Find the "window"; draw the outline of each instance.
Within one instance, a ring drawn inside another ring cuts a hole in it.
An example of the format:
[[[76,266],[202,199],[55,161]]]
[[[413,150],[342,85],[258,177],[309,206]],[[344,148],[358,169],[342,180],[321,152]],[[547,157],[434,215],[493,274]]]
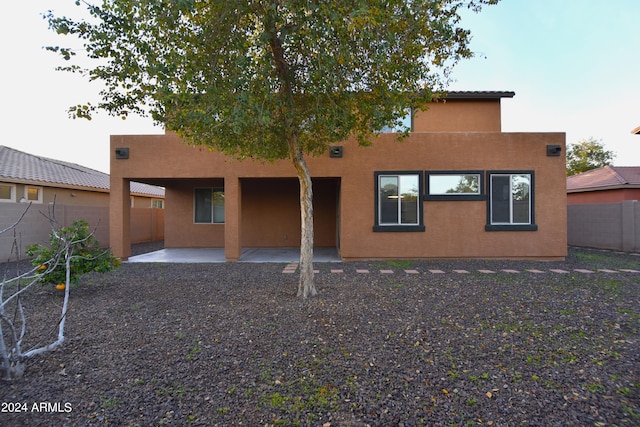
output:
[[[484,194],[484,183],[482,171],[433,171],[427,173],[427,188],[425,200],[483,200],[486,198]]]
[[[40,187],[36,187],[26,186],[24,192],[25,190],[24,198],[25,198],[27,202],[41,203],[43,202],[42,193],[42,188]]]
[[[402,133],[406,131],[413,131],[412,113],[411,109],[406,109],[404,116],[398,119],[397,123],[393,126],[385,126],[378,132],[383,133]]]
[[[424,231],[421,197],[422,191],[422,172],[409,171],[409,172],[375,172],[376,202],[374,231]]]
[[[510,230],[533,231],[537,230],[534,219],[534,173],[530,171],[516,172],[489,172],[489,190],[490,198],[487,210],[487,223],[486,230],[491,231]]]
[[[14,202],[15,200],[15,185],[5,184],[0,184],[0,202]]]
[[[164,208],[163,200],[161,199],[152,199],[151,203],[151,207],[153,208],[162,209]]]
[[[224,193],[221,189],[203,188],[196,188],[194,191],[194,223],[224,223],[225,219],[224,204]]]

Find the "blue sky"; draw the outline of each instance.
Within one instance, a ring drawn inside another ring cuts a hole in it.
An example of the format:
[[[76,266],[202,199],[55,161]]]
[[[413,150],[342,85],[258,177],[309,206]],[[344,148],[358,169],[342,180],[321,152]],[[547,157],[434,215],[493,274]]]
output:
[[[640,135],[633,135],[629,132],[640,125],[640,27],[637,23],[640,16],[640,2],[635,0],[504,0],[497,5],[485,8],[480,14],[468,14],[463,17],[473,34],[472,49],[479,54],[474,58],[459,65],[454,73],[457,80],[450,88],[462,90],[513,90],[516,94],[513,99],[502,100],[503,132],[566,131],[568,145],[591,137],[601,140],[607,149],[618,153],[613,164],[640,166]]]
[[[487,7],[479,14],[465,13],[462,24],[473,32],[472,48],[478,56],[457,65],[451,90],[507,90],[516,92],[515,98],[502,100],[503,132],[566,132],[568,144],[592,137],[603,141],[605,148],[618,154],[613,163],[621,166],[640,165],[640,136],[629,132],[640,124],[640,27],[637,23],[640,12],[640,0],[503,0],[498,5]],[[149,119],[132,118],[125,121],[102,114],[90,121],[68,119],[66,111],[69,106],[96,98],[98,87],[85,81],[78,76],[54,71],[59,59],[41,48],[45,45],[64,43],[48,30],[40,14],[51,8],[62,14],[79,10],[72,0],[3,1],[0,6],[3,67],[0,68],[2,144],[27,152],[77,163],[106,172],[109,168],[109,134],[163,133],[162,129],[153,127]]]

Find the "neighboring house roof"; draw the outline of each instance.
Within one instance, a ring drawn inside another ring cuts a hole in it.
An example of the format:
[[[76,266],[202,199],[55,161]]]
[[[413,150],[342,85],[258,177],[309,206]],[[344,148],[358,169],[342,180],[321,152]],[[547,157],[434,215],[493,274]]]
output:
[[[640,136],[640,126],[637,127],[630,132],[633,134],[639,134]]]
[[[110,192],[110,179],[108,174],[82,166],[77,164],[30,154],[8,147],[0,145],[0,181],[18,183],[25,183],[44,186],[67,188],[86,189],[91,191]],[[164,197],[164,188],[135,182],[131,182],[130,189],[132,194],[156,197]]]
[[[515,96],[515,92],[511,91],[451,91],[446,94],[445,99],[491,99],[508,98],[512,98]]]
[[[640,166],[626,167],[610,166],[603,167],[567,177],[567,192],[578,192],[604,190],[634,188],[640,188]]]

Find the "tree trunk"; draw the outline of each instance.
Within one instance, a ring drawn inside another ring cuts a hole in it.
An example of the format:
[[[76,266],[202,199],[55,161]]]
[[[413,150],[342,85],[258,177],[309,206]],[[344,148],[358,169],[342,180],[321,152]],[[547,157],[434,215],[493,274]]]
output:
[[[306,163],[302,154],[295,143],[297,153],[292,153],[292,160],[297,172],[300,186],[301,235],[300,250],[300,273],[298,291],[298,297],[302,297],[305,299],[310,296],[315,296],[317,293],[314,282],[313,259],[313,242],[314,238],[313,223],[313,194],[311,178]]]
[[[285,137],[287,144],[290,158],[297,172],[300,188],[301,232],[300,255],[300,276],[298,290],[298,297],[306,298],[317,294],[313,278],[313,207],[312,198],[313,194],[311,178],[298,139],[298,129],[293,118],[296,110],[291,82],[294,77],[286,60],[283,45],[274,24],[276,20],[273,16],[267,16],[265,20],[265,27],[269,33],[269,40],[271,52],[273,54],[275,71],[281,84],[279,92],[282,102],[281,111],[285,126]]]

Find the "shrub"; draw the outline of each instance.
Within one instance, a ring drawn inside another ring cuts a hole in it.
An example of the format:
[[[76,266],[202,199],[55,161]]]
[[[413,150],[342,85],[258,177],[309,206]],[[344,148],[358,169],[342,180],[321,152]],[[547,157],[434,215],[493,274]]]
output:
[[[51,232],[49,246],[35,244],[27,247],[26,254],[32,258],[31,263],[42,271],[40,281],[45,284],[50,283],[55,284],[66,283],[66,263],[69,262],[70,270],[70,283],[77,284],[81,276],[89,272],[107,272],[112,270],[120,264],[119,260],[113,256],[111,250],[98,247],[99,243],[89,229],[89,223],[85,220],[77,220],[68,227],[61,227]],[[73,241],[68,252],[68,260],[63,258],[67,252],[64,247]]]

